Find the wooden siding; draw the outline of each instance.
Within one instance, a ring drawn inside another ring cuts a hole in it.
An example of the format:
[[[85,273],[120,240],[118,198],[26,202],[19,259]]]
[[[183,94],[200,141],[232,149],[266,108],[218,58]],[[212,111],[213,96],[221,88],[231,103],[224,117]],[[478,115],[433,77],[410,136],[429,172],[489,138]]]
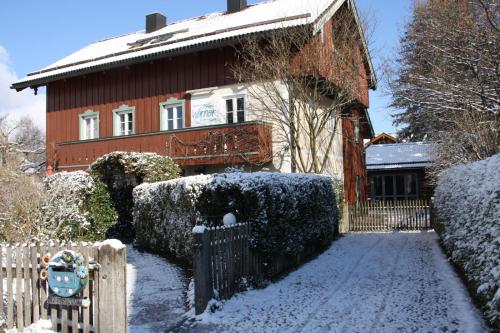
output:
[[[159,104],[166,101],[171,97],[186,100],[185,127],[190,127],[191,112],[190,103],[190,95],[185,91],[215,86],[220,86],[234,83],[230,74],[230,66],[234,59],[234,50],[230,47],[226,47],[136,65],[50,83],[47,87],[47,157],[48,165],[54,165],[57,158],[65,158],[61,155],[55,155],[55,146],[60,143],[79,140],[79,115],[88,110],[99,112],[100,121],[99,138],[112,137],[113,131],[112,110],[122,105],[127,105],[136,107],[135,134],[152,133],[160,131],[160,111]]]
[[[322,30],[297,56],[293,61],[297,71],[301,73],[317,72],[334,86],[339,87],[345,83],[347,80],[355,83],[350,85],[352,92],[357,104],[365,108],[369,108],[369,91],[371,84],[371,75],[370,68],[364,55],[363,46],[360,41],[355,50],[349,50],[350,54],[346,54],[339,56],[338,52],[339,48],[336,49],[334,43],[335,37],[334,24],[335,20],[347,18],[346,11],[351,12],[345,5],[337,14],[325,23]],[[311,63],[309,59],[312,57],[321,60],[317,63]],[[350,63],[346,63],[340,59],[351,59]],[[345,49],[340,52],[348,52]]]
[[[356,202],[356,176],[359,175],[361,179],[360,190],[360,200],[366,200],[366,186],[367,182],[366,171],[365,152],[362,133],[361,133],[357,144],[355,140],[355,126],[353,118],[342,118],[343,147],[344,169],[344,190],[345,202],[352,203]],[[363,111],[354,108],[350,113],[352,116],[359,119],[363,119],[364,115]],[[361,120],[359,124],[363,124]]]
[[[235,125],[229,125],[206,128],[194,128],[187,130],[168,131],[85,141],[81,141],[57,144],[55,148],[58,164],[56,170],[70,170],[85,169],[94,161],[102,155],[115,151],[152,152],[172,157],[180,166],[206,165],[254,163],[264,163],[269,162],[272,156],[272,137],[271,126],[262,123],[250,122],[245,124]],[[237,141],[233,141],[236,135]]]

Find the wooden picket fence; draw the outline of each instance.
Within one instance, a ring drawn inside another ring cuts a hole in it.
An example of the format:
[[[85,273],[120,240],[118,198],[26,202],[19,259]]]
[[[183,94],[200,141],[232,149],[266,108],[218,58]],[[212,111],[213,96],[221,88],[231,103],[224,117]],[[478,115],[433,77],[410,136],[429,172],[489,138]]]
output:
[[[38,242],[28,245],[12,245],[3,244],[0,248],[1,267],[0,274],[0,295],[3,295],[3,302],[0,302],[0,313],[3,317],[4,325],[0,330],[16,328],[20,331],[41,319],[50,320],[54,331],[67,333],[112,332],[127,332],[126,300],[126,257],[125,248],[118,249],[106,243],[101,244],[75,243],[68,244],[53,241],[49,242]],[[85,264],[89,265],[89,283],[77,297],[88,297],[91,305],[87,308],[79,306],[47,304],[51,291],[46,281],[40,278],[40,272],[42,268],[41,258],[47,254],[53,255],[61,250],[72,250],[82,254]]]
[[[250,246],[251,224],[238,224],[228,227],[205,228],[203,232],[193,232],[194,244],[194,271],[195,293],[195,309],[197,314],[203,313],[210,299],[215,298],[221,300],[229,299],[235,294],[245,289],[250,278],[255,284],[267,278],[277,277],[295,267],[317,252],[316,247],[312,246],[305,249],[300,255],[290,256],[279,256],[270,262],[264,263],[261,257],[252,251]]]
[[[405,230],[423,230],[431,228],[431,211],[429,201],[425,200],[408,200],[406,201],[373,201],[361,202],[354,204],[347,204],[347,216],[345,220],[347,231],[382,231]]]

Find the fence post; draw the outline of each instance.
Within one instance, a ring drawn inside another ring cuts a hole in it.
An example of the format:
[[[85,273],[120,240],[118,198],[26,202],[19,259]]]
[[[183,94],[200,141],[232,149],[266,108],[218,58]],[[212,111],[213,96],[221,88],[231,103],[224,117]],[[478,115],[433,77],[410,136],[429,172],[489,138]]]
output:
[[[108,240],[100,244],[98,254],[99,272],[98,303],[98,308],[99,314],[98,325],[100,333],[108,332],[113,333],[127,333],[127,312],[126,289],[126,247],[120,241],[114,240]]]
[[[349,203],[345,202],[343,203],[342,212],[342,216],[340,228],[340,233],[346,233],[350,231],[349,224]]]
[[[204,226],[197,226],[193,228],[193,252],[194,256],[193,261],[195,292],[195,311],[196,315],[202,314],[204,312],[209,301],[213,296],[212,275],[210,261],[210,247],[209,230]]]

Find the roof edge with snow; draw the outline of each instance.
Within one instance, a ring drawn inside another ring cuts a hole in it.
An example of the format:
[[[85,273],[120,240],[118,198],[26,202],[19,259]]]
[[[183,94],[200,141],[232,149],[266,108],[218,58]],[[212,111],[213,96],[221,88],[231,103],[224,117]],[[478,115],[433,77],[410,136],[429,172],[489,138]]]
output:
[[[51,82],[97,72],[164,58],[170,56],[176,56],[228,45],[232,45],[241,39],[282,29],[304,26],[311,26],[313,33],[317,33],[322,25],[333,16],[343,4],[347,2],[352,10],[360,29],[367,62],[371,73],[370,81],[372,90],[376,88],[376,78],[368,48],[359,21],[358,13],[353,0],[328,0],[326,8],[314,16],[312,8],[308,8],[307,12],[301,12],[296,15],[285,15],[265,20],[233,25],[212,31],[183,36],[174,40],[134,48],[122,49],[113,53],[90,56],[86,54],[78,57],[79,52],[85,53],[86,47],[46,68],[29,74],[11,85],[11,89],[22,90],[29,87],[34,88],[45,85]],[[95,47],[101,43],[111,43],[121,39],[127,42],[126,38],[137,36],[136,43],[141,36],[150,38],[153,34],[132,33],[90,44],[87,48]],[[198,24],[199,18],[194,18],[169,25],[167,28],[171,28],[176,25]],[[254,5],[249,7],[265,6],[274,3],[273,1]],[[209,17],[224,14],[220,13],[215,13],[204,16]],[[223,19],[232,15],[225,15]]]

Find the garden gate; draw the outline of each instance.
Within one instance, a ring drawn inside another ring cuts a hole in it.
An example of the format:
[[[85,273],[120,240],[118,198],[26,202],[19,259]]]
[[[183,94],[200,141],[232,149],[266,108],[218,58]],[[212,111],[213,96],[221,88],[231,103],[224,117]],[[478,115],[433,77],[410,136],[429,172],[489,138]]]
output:
[[[54,331],[68,333],[87,333],[91,332],[100,333],[118,333],[127,332],[126,275],[126,247],[118,241],[108,241],[93,244],[85,243],[77,243],[66,244],[52,241],[47,243],[38,242],[28,245],[15,246],[5,245],[0,246],[0,256],[2,260],[0,274],[0,295],[4,295],[4,301],[0,303],[0,313],[3,317],[3,324],[0,330],[16,328],[20,331],[41,319],[50,320]],[[71,250],[81,253],[89,270],[89,282],[77,297],[90,299],[90,306],[83,307],[74,299],[67,299],[64,305],[47,302],[52,293],[47,285],[47,281],[39,276],[44,266],[42,262],[43,256],[47,254],[53,255],[61,250]]]
[[[428,200],[408,200],[406,201],[373,201],[361,202],[354,204],[346,204],[341,232],[376,231],[411,230],[423,230],[431,228],[431,208]]]

